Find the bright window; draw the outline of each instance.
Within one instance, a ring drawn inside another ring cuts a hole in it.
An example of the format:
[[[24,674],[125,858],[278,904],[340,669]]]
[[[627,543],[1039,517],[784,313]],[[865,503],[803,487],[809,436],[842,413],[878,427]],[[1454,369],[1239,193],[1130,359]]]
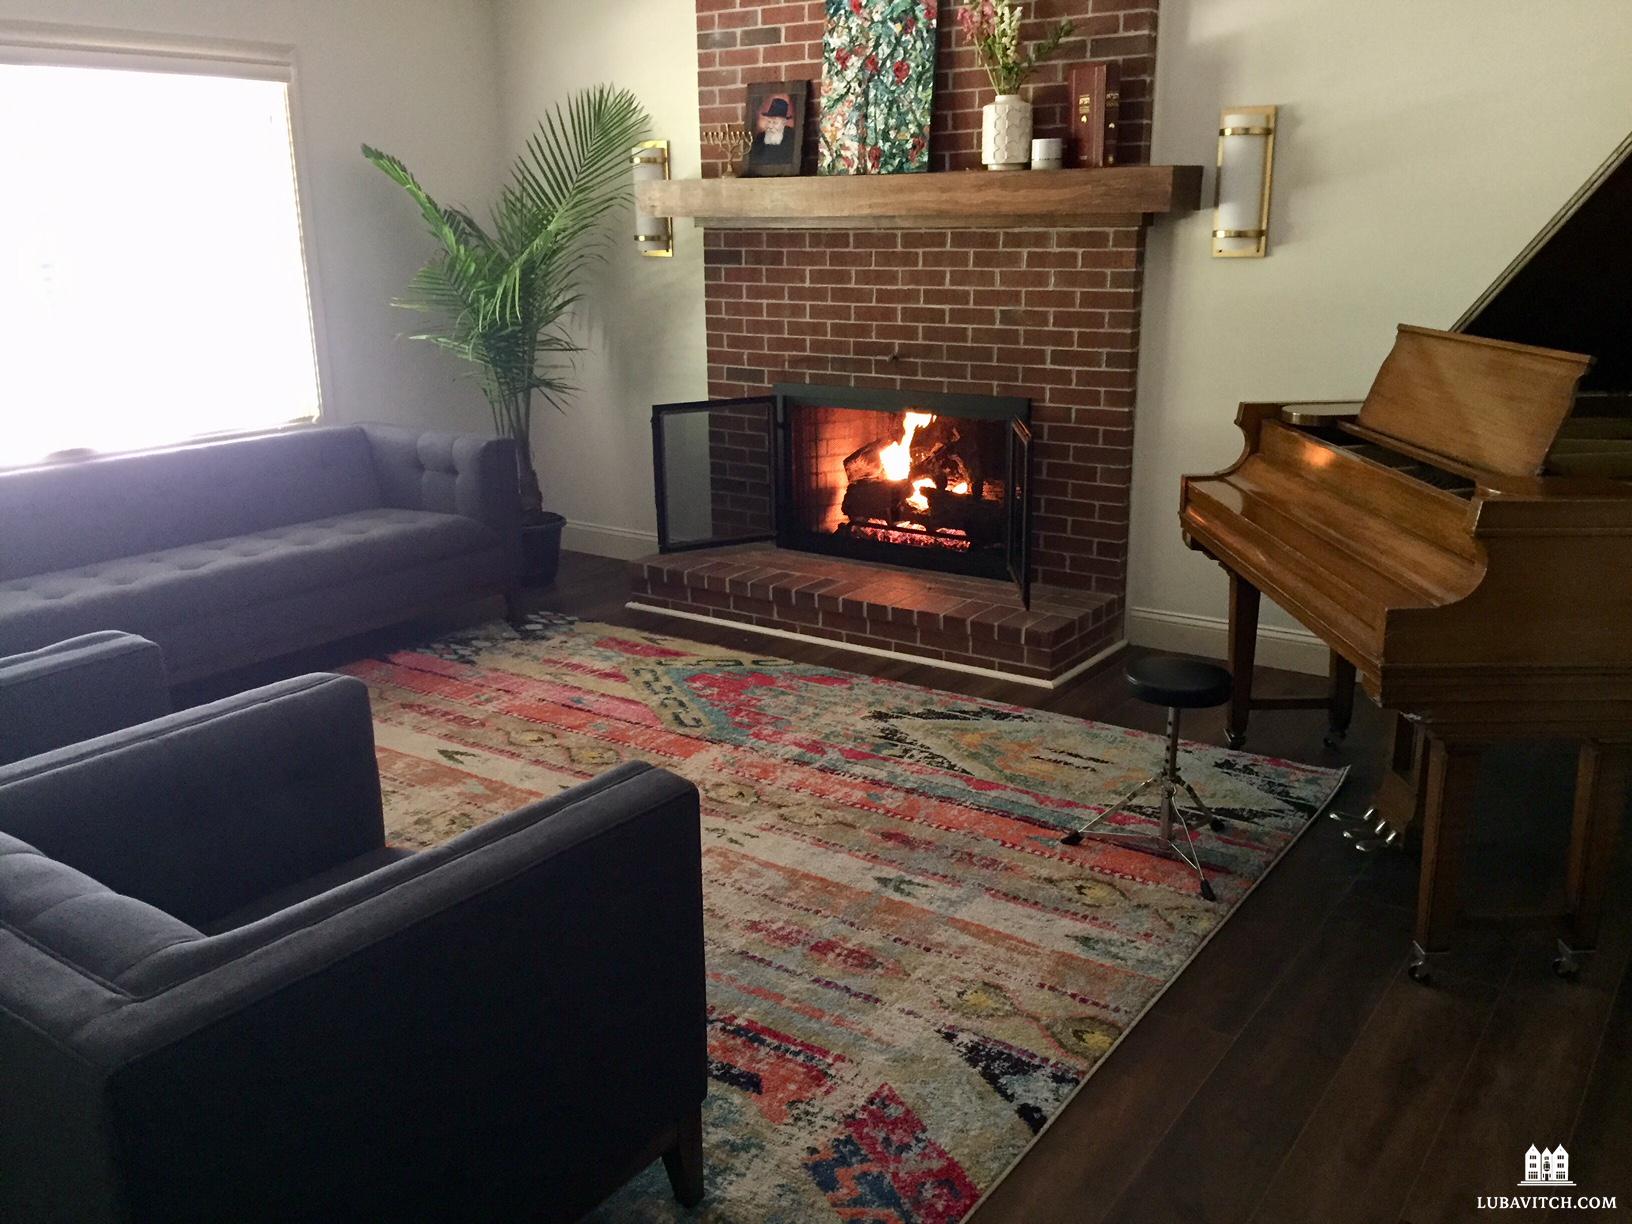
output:
[[[208,434],[260,430],[319,416],[319,384],[289,116],[288,81],[186,71],[0,62],[0,379],[0,467],[31,464],[63,450],[121,451],[161,446]]]

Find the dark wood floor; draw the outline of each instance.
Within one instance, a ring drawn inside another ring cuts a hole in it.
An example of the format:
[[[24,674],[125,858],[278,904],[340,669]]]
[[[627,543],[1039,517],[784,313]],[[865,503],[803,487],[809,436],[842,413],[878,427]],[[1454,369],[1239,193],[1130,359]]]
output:
[[[977,1212],[974,1224],[1284,1222],[1450,1221],[1478,1218],[1478,1196],[1516,1193],[1526,1147],[1566,1145],[1578,1194],[1614,1195],[1632,1205],[1632,877],[1624,852],[1603,946],[1574,984],[1551,973],[1552,925],[1538,916],[1468,919],[1457,951],[1428,988],[1405,975],[1416,867],[1409,852],[1363,856],[1352,851],[1335,822],[1323,819],[1305,835],[1123,1042]],[[533,597],[539,607],[1157,731],[1162,715],[1126,697],[1116,668],[1055,692],[626,610],[623,563],[568,553],[556,586]],[[1475,911],[1539,913],[1561,894],[1569,764],[1556,752],[1506,756],[1490,770],[1476,819],[1466,902]],[[1339,808],[1361,811],[1380,771],[1385,719],[1363,700],[1342,750],[1324,750],[1319,716],[1295,711],[1254,715],[1249,750],[1352,767]],[[1207,711],[1186,724],[1187,737],[1222,743],[1222,711]],[[1308,688],[1311,678],[1266,671],[1257,680],[1265,695]],[[1501,1219],[1539,1219],[1541,1214],[1508,1210]]]

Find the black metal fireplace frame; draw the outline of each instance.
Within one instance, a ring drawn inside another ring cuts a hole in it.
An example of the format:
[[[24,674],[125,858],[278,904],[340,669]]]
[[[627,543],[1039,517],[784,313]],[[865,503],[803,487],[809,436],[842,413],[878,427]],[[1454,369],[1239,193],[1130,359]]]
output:
[[[659,405],[653,407],[652,427],[660,551],[665,553],[726,544],[774,540],[778,547],[920,569],[989,577],[1008,577],[1015,582],[1025,607],[1029,607],[1033,492],[1031,414],[1029,398],[837,385],[778,383],[771,396]],[[801,407],[849,408],[893,414],[915,409],[955,418],[1007,422],[1007,478],[1009,517],[1002,556],[914,548],[804,530],[794,519],[794,509],[785,493],[793,488],[793,411]],[[700,540],[675,541],[668,530],[667,483],[664,458],[664,420],[671,415],[718,410],[738,410],[760,406],[766,411],[768,457],[773,475],[768,518],[775,530]]]

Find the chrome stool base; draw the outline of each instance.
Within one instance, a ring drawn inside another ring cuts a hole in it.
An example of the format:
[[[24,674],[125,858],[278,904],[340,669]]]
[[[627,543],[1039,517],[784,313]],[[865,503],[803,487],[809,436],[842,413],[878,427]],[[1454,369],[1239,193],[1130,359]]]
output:
[[[1186,863],[1197,875],[1200,895],[1208,901],[1216,901],[1216,895],[1206,876],[1194,841],[1191,823],[1176,801],[1181,790],[1194,810],[1200,813],[1214,831],[1222,829],[1226,819],[1249,825],[1253,822],[1233,817],[1221,817],[1210,809],[1178,771],[1179,709],[1169,707],[1166,754],[1161,771],[1139,783],[1106,809],[1060,837],[1061,844],[1078,845],[1088,836],[1142,843],[1152,851]],[[1153,832],[1100,828],[1109,818],[1123,811],[1153,787],[1161,789],[1158,828]],[[1182,845],[1175,837],[1176,828],[1185,839]]]

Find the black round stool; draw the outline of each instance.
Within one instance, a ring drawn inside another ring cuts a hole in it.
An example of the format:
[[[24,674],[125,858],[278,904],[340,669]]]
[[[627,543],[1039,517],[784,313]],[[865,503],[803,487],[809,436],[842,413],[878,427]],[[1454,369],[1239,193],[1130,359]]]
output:
[[[1181,789],[1214,830],[1222,828],[1222,819],[1211,811],[1177,769],[1181,709],[1212,708],[1229,700],[1232,685],[1229,671],[1212,663],[1165,656],[1144,656],[1129,663],[1125,675],[1133,696],[1143,701],[1168,708],[1166,755],[1161,770],[1122,796],[1113,805],[1061,837],[1063,844],[1078,845],[1086,834],[1101,837],[1136,839],[1155,843],[1154,848],[1188,864],[1197,872],[1200,895],[1211,902],[1217,898],[1203,871],[1187,818],[1174,800]],[[1107,819],[1126,808],[1153,786],[1161,789],[1159,828],[1151,833],[1099,828]],[[1184,848],[1173,837],[1175,821],[1187,839]]]

